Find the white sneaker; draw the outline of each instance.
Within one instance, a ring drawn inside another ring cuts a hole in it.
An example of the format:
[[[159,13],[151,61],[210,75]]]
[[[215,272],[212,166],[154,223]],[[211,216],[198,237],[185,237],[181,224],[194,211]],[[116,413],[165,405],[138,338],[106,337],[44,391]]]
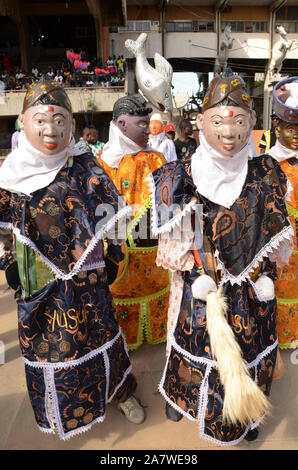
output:
[[[134,396],[129,397],[125,402],[121,403],[118,404],[118,407],[128,420],[129,421],[135,424],[141,424],[145,419],[145,413],[143,408],[139,403]]]

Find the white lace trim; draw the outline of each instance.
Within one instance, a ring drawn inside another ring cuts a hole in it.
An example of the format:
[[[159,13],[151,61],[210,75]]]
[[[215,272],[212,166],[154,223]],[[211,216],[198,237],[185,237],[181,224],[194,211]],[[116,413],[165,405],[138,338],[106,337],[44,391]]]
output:
[[[39,426],[37,426],[40,431],[46,434],[55,434],[55,432],[50,428],[45,428],[38,425]]]
[[[172,228],[179,224],[182,218],[195,207],[198,203],[196,199],[189,202],[181,212],[177,214],[170,220],[159,228],[157,220],[156,202],[155,195],[155,185],[154,180],[152,174],[149,174],[146,179],[147,179],[149,186],[149,191],[152,202],[151,211],[151,229],[154,236],[158,236],[160,234],[170,232]]]
[[[58,402],[57,397],[55,384],[54,377],[54,370],[48,368],[43,370],[44,381],[45,385],[45,403],[46,415],[52,431],[59,434],[62,432],[63,433],[62,427],[60,419]]]
[[[46,415],[51,428],[45,428],[38,426],[41,431],[48,434],[57,434],[63,440],[67,440],[79,434],[81,434],[91,429],[92,426],[96,423],[104,421],[106,414],[95,419],[90,423],[86,425],[64,433],[63,427],[61,422],[59,406],[55,384],[54,373],[54,368],[50,367],[44,367],[43,373],[45,385],[45,403]],[[108,397],[110,372],[109,360],[105,349],[102,353],[105,368],[106,380],[106,393],[105,400],[106,404],[110,403],[113,399],[116,393],[125,381],[132,368],[131,364],[125,371],[121,380],[116,387],[111,397]],[[126,353],[128,349],[125,347]]]
[[[172,347],[179,353],[183,355],[193,362],[198,363],[217,368],[217,361],[210,359],[202,357],[195,356],[190,353],[179,346],[176,341],[172,332],[170,335],[170,342]],[[262,359],[276,348],[278,344],[278,339],[273,344],[267,347],[263,352],[259,353],[253,361],[249,363],[246,363],[246,367],[249,369],[253,367],[257,366]]]
[[[109,221],[109,222],[96,233],[86,249],[79,260],[75,264],[73,268],[69,274],[65,274],[58,268],[45,256],[41,253],[33,242],[28,238],[22,235],[19,229],[15,227],[10,223],[0,222],[0,228],[4,228],[11,229],[15,235],[18,240],[25,245],[29,246],[39,255],[42,260],[50,269],[57,278],[65,280],[69,280],[75,275],[80,272],[85,261],[90,252],[94,249],[96,245],[104,236],[107,233],[114,227],[115,223],[124,217],[128,216],[131,212],[131,206],[127,206],[122,209],[114,216]]]
[[[106,266],[104,259],[103,261],[99,261],[92,264],[85,265],[81,266],[81,271],[87,271],[95,269],[107,267]]]
[[[291,192],[293,191],[293,187],[288,177],[287,178],[287,189],[286,193],[284,197],[284,202],[287,203],[291,198]]]
[[[170,355],[170,353],[169,353],[163,373],[163,375],[158,387],[158,389],[161,394],[168,403],[178,412],[189,419],[189,420],[196,421],[196,418],[193,417],[180,408],[178,405],[171,401],[171,399],[167,396],[165,391],[163,387],[164,382]]]
[[[232,285],[236,284],[240,286],[242,282],[247,280],[251,271],[258,266],[259,262],[260,262],[271,253],[278,248],[282,241],[286,239],[291,240],[291,238],[294,234],[292,226],[289,226],[284,228],[269,241],[258,253],[247,267],[237,276],[235,276],[228,272],[223,263],[219,258],[218,254],[215,255],[217,260],[217,264],[218,268],[222,271],[223,277],[220,283],[220,287],[221,286],[229,281]]]
[[[197,418],[194,418],[189,414],[183,410],[168,397],[163,387],[166,375],[170,354],[168,356],[161,381],[159,385],[159,391],[168,403],[177,411],[192,421],[198,421],[200,437],[205,440],[224,447],[236,445],[241,442],[249,431],[250,430],[256,428],[261,423],[263,418],[255,422],[251,422],[246,428],[242,435],[238,439],[231,441],[221,441],[212,437],[205,433],[205,412],[208,400],[208,382],[209,376],[213,367],[216,367],[217,362],[203,358],[199,358],[188,353],[175,343],[171,346],[189,359],[206,365],[206,370],[200,387],[199,394]],[[278,347],[278,339],[272,345],[268,347],[261,353],[250,363],[246,365],[249,368],[255,367],[255,383],[257,383],[257,366],[264,357],[271,353],[274,349]]]
[[[64,362],[57,362],[53,363],[45,362],[35,362],[31,361],[24,357],[23,358],[24,363],[28,366],[33,368],[52,369],[61,369],[59,368],[65,369],[71,367],[75,367],[104,352],[108,349],[112,347],[115,342],[117,341],[120,336],[122,337],[124,342],[125,342],[123,335],[121,330],[119,330],[116,336],[111,340],[106,343],[102,346],[88,353],[81,358]]]

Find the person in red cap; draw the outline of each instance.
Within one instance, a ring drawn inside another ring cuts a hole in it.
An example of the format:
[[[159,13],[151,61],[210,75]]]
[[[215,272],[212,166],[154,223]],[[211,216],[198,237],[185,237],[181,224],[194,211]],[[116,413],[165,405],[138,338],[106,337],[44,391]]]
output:
[[[164,130],[167,138],[174,141],[175,140],[176,130],[173,124],[172,123],[168,123],[170,124],[167,124]]]

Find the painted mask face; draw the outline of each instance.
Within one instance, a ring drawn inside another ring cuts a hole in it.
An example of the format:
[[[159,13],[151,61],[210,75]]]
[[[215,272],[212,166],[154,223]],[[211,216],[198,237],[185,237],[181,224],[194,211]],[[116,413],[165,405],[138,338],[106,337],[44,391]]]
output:
[[[38,150],[47,155],[54,155],[62,151],[69,143],[75,127],[75,123],[69,111],[62,107],[54,105],[38,105],[28,108],[23,114],[19,116],[19,125],[21,130],[23,130],[30,144]]]
[[[150,132],[149,127],[149,123],[150,119],[149,116],[137,116],[121,115],[115,123],[124,135],[134,142],[140,147],[145,148],[147,145],[149,138],[149,134]]]
[[[279,125],[275,128],[275,132],[280,144],[289,149],[296,150],[298,149],[298,124],[293,124],[283,121],[278,124]]]
[[[150,120],[149,127],[151,135],[157,135],[164,131],[164,127],[162,123],[163,122],[161,122],[157,120],[152,120],[151,122]]]
[[[255,123],[255,113],[249,111],[237,106],[220,106],[216,107],[210,108],[203,113],[205,114],[199,114],[197,118],[197,125],[199,129],[203,131],[206,140],[208,144],[223,156],[231,157],[242,149],[246,144]]]

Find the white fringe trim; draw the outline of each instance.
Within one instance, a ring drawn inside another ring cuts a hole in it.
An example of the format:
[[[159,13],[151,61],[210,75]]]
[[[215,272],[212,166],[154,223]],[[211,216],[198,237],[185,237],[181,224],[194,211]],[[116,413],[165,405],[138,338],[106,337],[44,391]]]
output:
[[[95,419],[89,424],[67,432],[64,431],[61,421],[59,406],[56,389],[54,375],[54,367],[43,367],[43,373],[45,385],[45,403],[46,415],[51,428],[45,428],[38,426],[39,429],[44,433],[58,435],[61,440],[66,440],[90,430],[95,423],[104,422],[106,414]],[[132,365],[129,366],[124,373],[122,378],[116,387],[112,395],[108,398],[110,379],[110,365],[106,349],[101,349],[100,353],[102,354],[104,363],[106,382],[105,403],[107,404],[111,402],[119,389],[124,383],[132,369]],[[114,338],[113,343],[115,339],[119,337],[119,334]],[[125,350],[127,353],[127,349],[125,346]]]
[[[119,330],[116,336],[111,340],[106,343],[102,346],[88,353],[81,358],[64,362],[58,362],[54,363],[46,362],[39,362],[31,361],[24,357],[23,358],[24,363],[28,366],[33,368],[52,369],[61,369],[59,368],[65,369],[71,367],[75,367],[104,352],[108,349],[112,347],[113,345],[118,339],[120,335],[125,343],[125,340],[121,330]]]
[[[165,379],[171,352],[170,350],[163,373],[163,375],[158,388],[160,393],[169,404],[177,411],[191,421],[197,421],[199,426],[199,436],[205,440],[224,447],[227,447],[239,444],[250,430],[255,428],[263,421],[261,419],[254,423],[252,422],[248,425],[242,435],[238,439],[231,441],[221,441],[212,437],[205,433],[205,412],[208,400],[208,381],[212,368],[217,366],[217,361],[210,360],[205,358],[199,358],[190,354],[177,345],[172,334],[170,339],[173,340],[171,347],[192,361],[206,365],[206,371],[200,387],[199,394],[197,418],[194,418],[189,414],[183,410],[167,396],[163,386]],[[257,368],[262,359],[271,353],[274,349],[278,347],[278,339],[273,344],[265,349],[262,353],[258,354],[254,360],[254,361],[245,365],[249,369],[253,367]],[[257,384],[257,370],[255,370],[255,376],[254,380]]]
[[[54,435],[56,433],[50,428],[45,428],[38,425],[39,426],[37,426],[39,430],[45,434],[51,435],[50,434]]]
[[[79,260],[75,264],[73,268],[69,274],[65,274],[50,261],[46,256],[42,254],[36,246],[30,239],[25,236],[21,234],[20,229],[16,228],[10,223],[0,222],[0,228],[6,228],[12,230],[14,234],[19,241],[25,245],[29,246],[39,255],[42,260],[50,269],[57,278],[64,280],[68,280],[80,272],[85,261],[87,257],[90,253],[94,249],[96,245],[104,236],[107,233],[112,229],[116,222],[125,217],[131,214],[132,210],[130,206],[127,206],[122,209],[114,216],[109,220],[109,222],[96,233],[87,247]]]
[[[217,262],[217,267],[223,272],[223,277],[221,281],[219,286],[224,286],[222,285],[228,282],[232,285],[236,284],[240,286],[242,282],[247,281],[247,280],[251,271],[258,266],[258,265],[262,260],[276,249],[282,241],[286,239],[290,240],[294,233],[292,226],[289,226],[284,228],[269,241],[258,253],[247,267],[237,276],[235,276],[228,272],[223,263],[219,258],[218,252],[216,256]]]
[[[158,236],[160,234],[170,232],[172,228],[179,224],[184,216],[191,211],[194,207],[198,205],[197,200],[191,200],[180,213],[176,214],[172,219],[159,228],[158,227],[156,206],[155,191],[155,185],[154,180],[152,174],[149,174],[146,179],[147,179],[149,186],[149,191],[152,202],[151,211],[151,229],[154,236]]]
[[[162,378],[159,384],[158,389],[161,394],[166,401],[178,412],[192,421],[196,421],[198,420],[183,410],[167,396],[163,386],[165,379],[168,364],[171,350],[168,355]]]

